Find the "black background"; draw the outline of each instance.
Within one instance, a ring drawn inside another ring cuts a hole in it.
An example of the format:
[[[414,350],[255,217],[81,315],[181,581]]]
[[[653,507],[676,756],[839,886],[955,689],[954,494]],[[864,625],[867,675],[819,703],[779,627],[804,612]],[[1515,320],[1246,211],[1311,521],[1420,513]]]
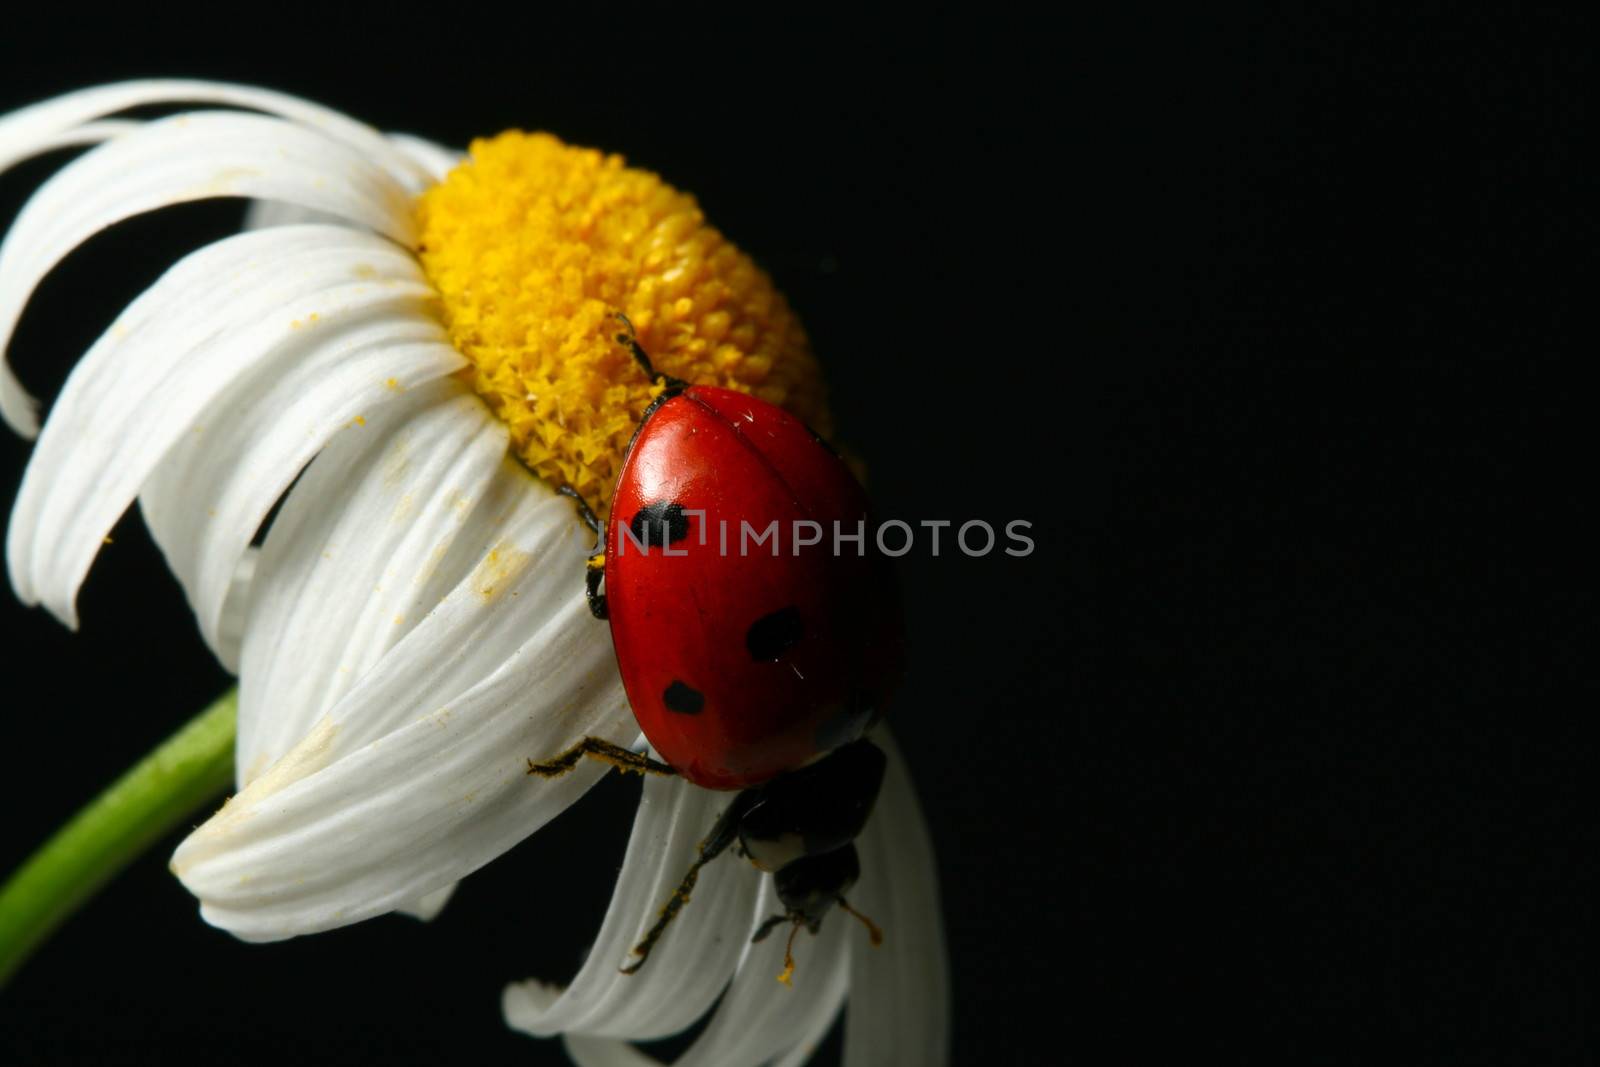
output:
[[[1574,158],[1592,107],[1580,88],[1592,27],[1547,14],[1298,13],[1267,4],[1254,15],[1143,13],[1001,28],[982,12],[766,23],[679,6],[647,21],[607,9],[578,22],[443,8],[429,15],[257,12],[249,26],[154,15],[120,33],[82,21],[77,35],[10,15],[0,47],[0,111],[82,85],[136,75],[191,75],[267,84],[448,143],[518,125],[619,151],[697,194],[713,220],[769,269],[803,315],[832,382],[842,437],[868,461],[880,510],[905,519],[1031,519],[1039,548],[1031,558],[906,557],[913,668],[894,717],[938,842],[955,988],[955,1063],[1125,1063],[1175,1056],[1272,1063],[1574,1063],[1594,1060],[1594,803],[1580,803],[1586,704],[1561,693],[1578,675],[1579,580],[1562,551],[1570,506],[1590,485],[1586,404],[1569,367],[1581,308],[1592,304],[1593,184]],[[614,783],[467,883],[431,926],[394,918],[276,946],[245,946],[202,924],[158,848],[65,928],[0,995],[0,1059],[6,1062],[331,1060],[561,1062],[559,1049],[503,1030],[497,992],[508,978],[570,974],[604,909],[638,787]],[[90,575],[76,636],[5,596],[1,867],[10,867],[81,802],[226,685],[134,515]],[[24,382],[46,399],[113,314],[179,254],[235,224],[238,206],[213,203],[119,225],[46,282],[11,348]],[[0,180],[0,218],[9,218],[50,166],[28,164]],[[29,448],[0,437],[0,505],[8,508]]]

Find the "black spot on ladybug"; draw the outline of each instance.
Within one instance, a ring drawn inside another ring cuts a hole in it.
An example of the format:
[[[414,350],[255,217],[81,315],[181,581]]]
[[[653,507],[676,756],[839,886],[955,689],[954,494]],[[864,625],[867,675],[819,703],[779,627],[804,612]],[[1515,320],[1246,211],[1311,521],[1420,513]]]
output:
[[[855,693],[845,708],[819,725],[814,734],[814,743],[819,751],[830,751],[859,739],[878,716],[872,697],[863,693]]]
[[[663,693],[663,702],[668,710],[678,713],[692,715],[700,713],[704,706],[704,698],[703,694],[679,680],[674,680]]]
[[[768,614],[755,621],[748,629],[746,637],[747,648],[752,659],[758,662],[774,662],[786,651],[799,641],[804,631],[803,621],[797,607],[791,605]]]
[[[674,502],[658,501],[643,508],[635,514],[630,522],[630,528],[635,542],[647,548],[668,546],[686,538],[689,532],[689,522],[681,505]]]

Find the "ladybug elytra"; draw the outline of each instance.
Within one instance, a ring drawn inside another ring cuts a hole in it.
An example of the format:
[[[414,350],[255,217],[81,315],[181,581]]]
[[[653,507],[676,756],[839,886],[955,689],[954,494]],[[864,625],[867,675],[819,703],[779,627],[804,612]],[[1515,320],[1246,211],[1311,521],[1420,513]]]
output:
[[[784,910],[756,931],[757,942],[785,921],[814,933],[834,903],[865,921],[876,945],[882,935],[843,898],[860,874],[854,842],[870,814],[887,766],[885,754],[864,737],[882,714],[903,669],[903,622],[891,571],[877,549],[866,496],[841,457],[802,422],[777,406],[732,390],[691,384],[656,372],[625,317],[616,316],[628,328],[615,337],[663,390],[642,415],[619,473],[605,530],[576,493],[564,488],[600,539],[587,567],[586,595],[595,617],[609,620],[621,677],[637,722],[661,761],[591,737],[551,761],[528,763],[529,774],[563,774],[587,755],[639,773],[676,774],[704,788],[739,791],[699,847],[698,857],[623,971],[633,974],[689,897],[701,867],[733,845],[760,870],[771,872]],[[785,982],[794,967],[786,951]]]

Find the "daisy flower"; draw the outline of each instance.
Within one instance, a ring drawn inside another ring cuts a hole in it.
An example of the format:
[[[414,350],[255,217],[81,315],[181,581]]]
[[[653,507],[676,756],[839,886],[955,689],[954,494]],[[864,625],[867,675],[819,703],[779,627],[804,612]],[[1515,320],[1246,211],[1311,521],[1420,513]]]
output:
[[[0,244],[0,348],[41,280],[80,243],[121,219],[186,201],[237,196],[253,201],[247,229],[178,261],[111,324],[75,367],[43,423],[8,365],[0,373],[0,413],[18,433],[38,436],[10,521],[5,557],[16,594],[74,627],[76,592],[110,530],[134,500],[190,602],[203,638],[240,681],[234,795],[179,846],[170,864],[209,922],[247,940],[267,941],[335,928],[396,910],[431,917],[458,881],[545,825],[607,772],[594,762],[547,781],[525,770],[590,736],[643,751],[605,626],[589,616],[581,584],[590,535],[558,487],[570,487],[602,518],[625,448],[654,390],[606,325],[620,311],[666,374],[759,395],[829,433],[822,381],[799,322],[763,272],[706,223],[694,199],[614,156],[515,131],[474,143],[467,157],[270,90],[203,82],[151,81],[96,87],[0,118],[0,168],[61,147],[88,146],[35,193]],[[947,976],[930,841],[902,760],[881,727],[890,769],[859,846],[863,872],[850,900],[886,932],[879,949],[852,923],[834,918],[796,944],[793,986],[778,984],[785,939],[750,940],[778,904],[771,878],[733,856],[706,866],[692,898],[636,975],[620,972],[732,795],[665,778],[647,780],[611,904],[584,967],[564,988],[529,980],[505,989],[507,1023],[533,1035],[562,1035],[581,1064],[653,1063],[629,1042],[673,1034],[711,1015],[680,1064],[802,1063],[846,1002],[846,1063],[940,1064],[946,1056]],[[202,104],[208,108],[147,120],[115,117],[137,107]]]

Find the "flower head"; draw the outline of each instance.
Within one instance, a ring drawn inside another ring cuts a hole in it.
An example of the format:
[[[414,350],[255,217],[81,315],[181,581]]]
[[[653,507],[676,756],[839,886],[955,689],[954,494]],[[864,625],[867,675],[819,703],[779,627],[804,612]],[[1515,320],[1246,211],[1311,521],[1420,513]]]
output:
[[[4,347],[34,287],[74,247],[117,220],[177,203],[226,195],[255,199],[254,228],[193,252],[133,302],[77,364],[46,419],[11,518],[6,559],[16,592],[74,626],[76,592],[111,527],[135,499],[194,609],[203,637],[241,681],[236,795],[178,848],[171,865],[212,923],[253,941],[334,928],[397,909],[431,916],[457,881],[544,825],[605,773],[594,763],[547,781],[524,770],[589,736],[636,748],[639,733],[622,691],[606,627],[588,616],[580,580],[588,535],[558,487],[570,487],[602,513],[629,438],[654,388],[601,327],[622,311],[667,373],[751,392],[827,427],[822,381],[796,318],[759,269],[706,224],[693,199],[617,158],[519,132],[476,143],[468,160],[414,138],[384,135],[337,113],[279,93],[211,83],[143,82],[85,90],[0,118],[0,167],[61,146],[92,145],[35,194],[0,247],[0,347]],[[784,939],[749,944],[759,921],[777,910],[771,878],[733,858],[707,866],[691,901],[638,975],[618,971],[731,797],[674,779],[647,782],[611,907],[586,965],[564,991],[533,981],[506,990],[507,1021],[534,1034],[564,1033],[580,1062],[641,1062],[624,1041],[673,1034],[721,1003],[684,1063],[800,1062],[849,997],[848,1061],[938,1063],[944,1056],[945,971],[931,853],[911,785],[889,738],[890,769],[876,810],[859,841],[863,875],[851,900],[888,932],[881,950],[840,921],[798,941],[794,989],[776,984]],[[33,406],[8,368],[0,372],[0,414],[25,435],[39,430]],[[106,118],[134,106],[183,102],[229,106],[148,121]]]
[[[463,376],[510,429],[513,450],[529,469],[553,484],[571,486],[604,518],[624,451],[643,411],[658,390],[614,340],[614,314],[624,312],[658,370],[684,380],[736,389],[786,407],[826,435],[831,430],[821,380],[801,325],[766,275],[706,222],[695,200],[647,172],[626,167],[620,157],[566,145],[549,135],[511,132],[473,143],[469,160],[420,197],[418,235],[421,263],[442,298],[442,310],[453,344],[472,364]]]

